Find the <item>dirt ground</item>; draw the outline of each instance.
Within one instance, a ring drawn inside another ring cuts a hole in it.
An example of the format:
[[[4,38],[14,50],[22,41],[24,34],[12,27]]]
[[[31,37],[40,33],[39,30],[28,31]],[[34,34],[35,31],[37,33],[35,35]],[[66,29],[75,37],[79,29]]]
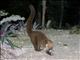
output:
[[[25,34],[21,35],[22,33],[20,35],[17,39],[20,41],[16,41],[16,40],[16,38],[13,38],[13,41],[15,39],[15,40],[15,41],[12,42],[16,42],[17,45],[17,42],[21,45],[21,48],[19,48],[11,49],[10,46],[9,46],[5,44],[2,45],[2,51],[1,51],[3,55],[2,57],[1,55],[1,60],[79,60],[80,56],[80,43],[79,45],[80,41],[80,34],[69,34],[69,31],[65,30],[59,30],[49,29],[42,32],[45,33],[48,38],[53,41],[54,45],[54,49],[53,47],[54,51],[54,55],[52,56],[47,55],[44,51],[38,52],[35,51],[31,42],[27,34]]]

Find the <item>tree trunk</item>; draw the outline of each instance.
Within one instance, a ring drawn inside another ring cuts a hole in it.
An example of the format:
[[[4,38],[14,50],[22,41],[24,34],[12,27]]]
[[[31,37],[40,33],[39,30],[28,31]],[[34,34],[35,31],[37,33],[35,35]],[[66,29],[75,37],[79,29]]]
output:
[[[59,28],[62,28],[62,24],[63,18],[64,6],[64,0],[61,0],[61,16],[60,21]]]
[[[45,18],[46,6],[46,0],[42,0],[42,28],[45,28]]]
[[[0,60],[1,58],[1,43],[0,45]]]

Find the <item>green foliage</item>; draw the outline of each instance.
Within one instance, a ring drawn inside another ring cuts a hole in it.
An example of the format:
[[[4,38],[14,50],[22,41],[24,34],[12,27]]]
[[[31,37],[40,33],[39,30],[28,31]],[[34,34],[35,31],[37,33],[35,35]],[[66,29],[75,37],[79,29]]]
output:
[[[9,44],[12,48],[16,47],[19,48],[19,47],[13,44],[11,40],[7,39],[6,39],[8,42],[8,46]]]
[[[16,48],[20,48],[18,46],[14,45],[10,39],[7,38],[10,37],[14,35],[11,31],[10,33],[5,34],[7,33],[3,34],[3,36],[0,36],[1,45],[2,44],[4,43],[11,46],[11,48],[18,47]]]
[[[69,33],[72,34],[80,34],[80,25],[76,26],[72,27],[72,28]]]

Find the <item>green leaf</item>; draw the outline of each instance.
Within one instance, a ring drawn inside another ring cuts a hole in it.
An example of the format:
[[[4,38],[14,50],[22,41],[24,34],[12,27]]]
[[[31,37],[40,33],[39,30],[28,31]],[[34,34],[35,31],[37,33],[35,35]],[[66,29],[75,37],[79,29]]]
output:
[[[4,42],[4,37],[0,37],[0,41],[1,41],[3,45]]]
[[[17,46],[12,43],[12,41],[11,41],[8,39],[7,38],[8,44],[9,45],[14,49],[14,47],[21,48]]]

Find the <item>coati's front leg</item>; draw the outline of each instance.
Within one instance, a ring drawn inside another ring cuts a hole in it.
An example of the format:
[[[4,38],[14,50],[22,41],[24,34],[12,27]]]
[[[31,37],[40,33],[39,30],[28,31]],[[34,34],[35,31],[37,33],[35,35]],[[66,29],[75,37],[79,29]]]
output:
[[[37,39],[36,38],[33,40],[32,41],[35,51],[41,51],[40,46],[40,45]]]

